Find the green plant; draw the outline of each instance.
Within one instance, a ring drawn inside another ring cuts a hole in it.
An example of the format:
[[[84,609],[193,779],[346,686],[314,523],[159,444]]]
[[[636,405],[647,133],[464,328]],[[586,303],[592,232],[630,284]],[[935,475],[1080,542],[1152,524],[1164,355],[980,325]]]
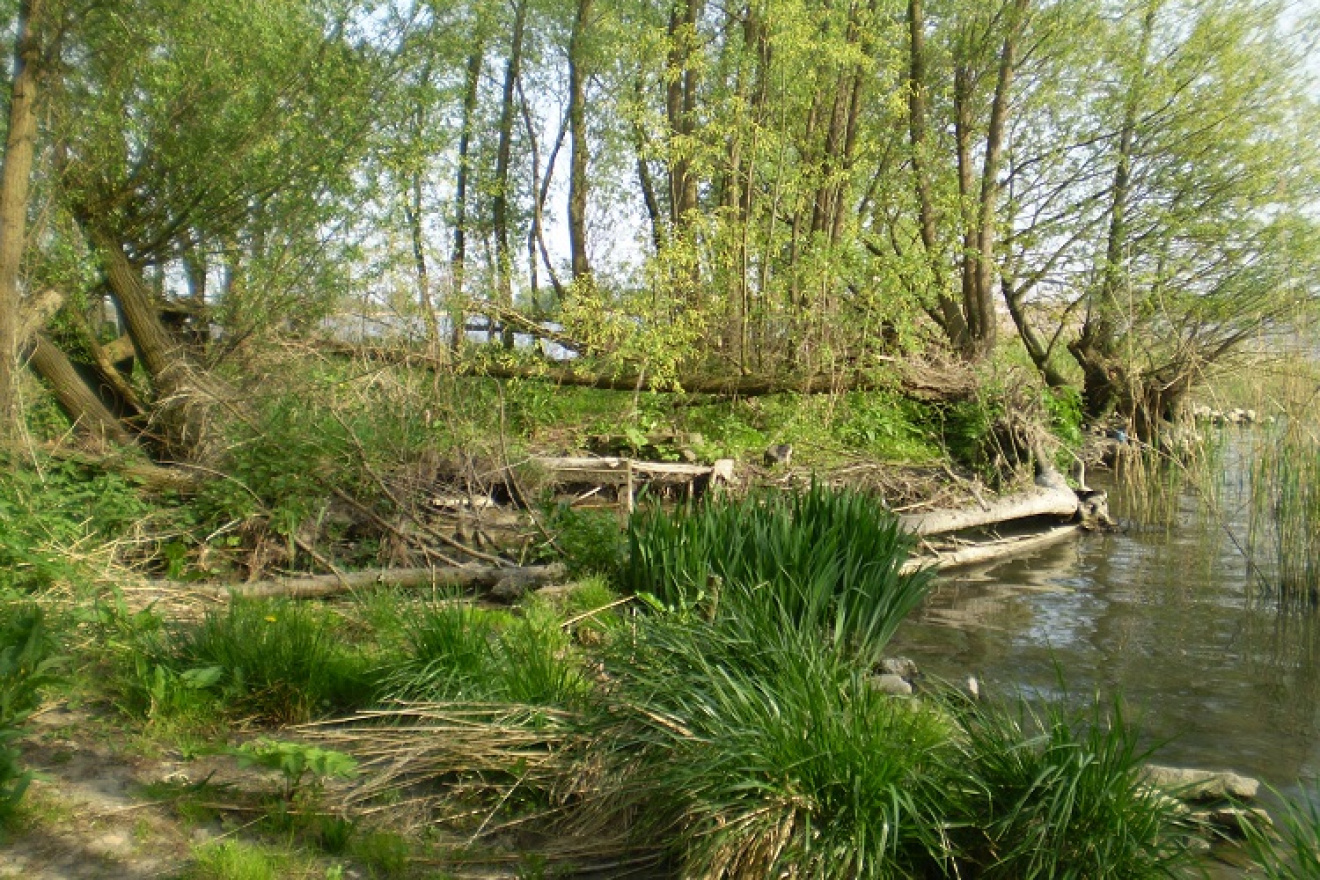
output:
[[[329,778],[350,779],[357,774],[357,762],[348,754],[297,742],[261,738],[224,751],[237,758],[240,766],[245,768],[258,767],[281,772],[284,779],[283,799],[291,803],[300,791],[305,790],[304,782],[310,773],[312,791],[319,790],[324,781]]]
[[[39,704],[42,688],[55,681],[57,641],[46,625],[45,614],[39,606],[25,604],[0,608],[0,822],[8,819],[24,794],[33,776],[22,768],[19,753],[13,744],[22,734],[22,726]]]
[[[1248,850],[1257,866],[1261,869],[1266,880],[1315,880],[1320,877],[1320,809],[1314,791],[1307,791],[1298,799],[1278,796],[1279,806],[1274,812],[1276,819],[1273,825],[1256,822],[1244,823]]]
[[[184,880],[309,880],[342,876],[342,868],[319,869],[309,857],[297,852],[238,841],[225,840],[201,845],[193,850],[193,862],[183,874]]]
[[[935,776],[946,795],[946,811],[959,861],[974,867],[975,876],[1020,880],[1036,878],[1129,878],[1176,877],[1192,861],[1189,840],[1196,829],[1180,802],[1150,790],[1141,773],[1150,753],[1138,745],[1138,734],[1124,719],[1119,702],[1108,704],[1096,697],[1083,709],[1071,710],[1056,702],[1037,710],[1023,699],[1008,705],[953,696],[945,700],[960,729]]]
[[[827,878],[913,876],[946,863],[940,817],[921,796],[927,790],[922,781],[952,731],[946,718],[923,704],[879,695],[863,673],[813,633],[783,626],[780,614],[730,611],[715,621],[655,614],[642,618],[631,635],[622,635],[605,655],[612,691],[592,728],[594,758],[612,770],[583,808],[596,828],[616,827],[620,816],[636,815],[635,841],[669,851],[681,876],[749,878],[800,876]]]
[[[170,630],[164,666],[197,690],[214,690],[230,709],[273,723],[298,723],[331,711],[349,711],[369,704],[374,692],[367,661],[360,652],[339,639],[337,624],[328,612],[291,601],[233,598],[223,612],[209,612],[199,624],[180,626]]]
[[[609,576],[617,571],[626,545],[618,517],[611,511],[589,510],[576,510],[563,503],[551,509],[545,523],[555,533],[555,542],[572,576],[576,577],[597,574]]]
[[[629,553],[622,581],[633,593],[654,595],[664,606],[692,608],[705,593],[713,616],[730,607],[754,606],[772,609],[783,617],[783,625],[806,630],[855,655],[863,665],[877,658],[903,618],[922,601],[928,587],[930,574],[901,572],[912,540],[900,530],[896,519],[871,498],[855,491],[835,491],[815,484],[808,492],[712,500],[687,510],[670,513],[656,507],[636,514],[629,523]]]
[[[486,610],[457,599],[439,599],[414,610],[405,624],[405,648],[381,674],[381,691],[393,699],[424,700],[508,701],[540,705],[557,705],[577,699],[586,689],[576,661],[569,653],[570,637],[561,630],[559,617],[551,606],[526,606],[521,618]]]

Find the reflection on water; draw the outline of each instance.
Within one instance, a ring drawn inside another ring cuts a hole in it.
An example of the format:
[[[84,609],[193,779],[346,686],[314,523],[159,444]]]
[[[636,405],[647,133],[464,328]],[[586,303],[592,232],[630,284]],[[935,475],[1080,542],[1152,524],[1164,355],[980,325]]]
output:
[[[1267,603],[1250,601],[1250,572],[1221,521],[1199,515],[1194,501],[1188,499],[1181,523],[1169,532],[1132,531],[1084,537],[1025,558],[939,580],[926,605],[902,627],[892,650],[912,657],[930,674],[958,681],[973,673],[990,690],[1058,695],[1061,676],[1069,693],[1085,698],[1097,689],[1106,695],[1120,693],[1165,762],[1211,768],[1230,767],[1285,789],[1320,775],[1320,624],[1303,616],[1281,616]],[[1238,529],[1241,519],[1229,516],[1228,528]]]

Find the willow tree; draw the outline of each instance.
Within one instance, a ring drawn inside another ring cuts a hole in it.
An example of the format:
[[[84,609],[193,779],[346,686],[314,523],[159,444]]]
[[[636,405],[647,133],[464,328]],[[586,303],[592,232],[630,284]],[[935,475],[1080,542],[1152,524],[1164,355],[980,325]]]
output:
[[[1065,210],[1065,224],[1017,238],[1012,263],[1024,272],[1046,265],[1068,304],[1050,311],[1050,297],[1006,294],[1025,338],[1036,332],[1063,339],[1082,374],[1085,405],[1093,416],[1117,410],[1147,437],[1174,414],[1192,385],[1260,332],[1267,331],[1316,291],[1309,280],[1319,253],[1311,208],[1316,196],[1315,103],[1309,92],[1299,45],[1288,38],[1280,20],[1281,4],[1251,0],[1138,0],[1106,9],[1104,33],[1094,33],[1085,75],[1075,75],[1067,100],[1073,117],[1036,115],[1037,125],[1066,143],[1071,160],[1050,165],[1030,178],[1023,169],[1020,206],[1042,211],[1046,192]],[[1030,228],[1020,215],[1014,225]]]
[[[365,126],[369,64],[349,38],[350,15],[310,4],[254,4],[220,0],[124,0],[91,5],[61,36],[65,62],[46,134],[63,204],[99,270],[98,287],[109,292],[127,328],[128,340],[149,381],[146,388],[133,388],[126,378],[105,370],[98,379],[128,393],[128,425],[165,458],[193,457],[207,446],[216,405],[230,403],[227,389],[210,374],[198,345],[218,313],[279,319],[279,305],[265,296],[267,287],[241,283],[254,262],[288,260],[289,235],[322,236],[323,207],[345,174]],[[214,294],[214,309],[195,316],[190,329],[179,327],[180,299],[162,283],[183,255],[200,244],[213,248],[225,278]],[[42,371],[59,392],[69,374]],[[80,326],[74,314],[67,326]]]

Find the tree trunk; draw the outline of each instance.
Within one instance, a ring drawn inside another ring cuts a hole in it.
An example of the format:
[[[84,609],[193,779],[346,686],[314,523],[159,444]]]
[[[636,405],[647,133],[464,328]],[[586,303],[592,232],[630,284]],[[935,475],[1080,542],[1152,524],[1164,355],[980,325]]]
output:
[[[63,352],[41,334],[37,334],[32,340],[27,363],[50,387],[63,411],[73,423],[76,431],[100,446],[108,442],[120,445],[133,444],[133,437],[84,380]]]
[[[41,51],[39,33],[44,0],[19,0],[9,121],[0,184],[0,448],[7,446],[16,435],[19,417],[15,383],[15,372],[20,316],[19,274],[25,246],[27,213],[37,125],[35,106]]]
[[[587,246],[586,212],[588,200],[588,178],[589,147],[585,107],[586,99],[585,36],[593,0],[578,0],[569,46],[569,81],[570,89],[568,114],[571,138],[571,162],[568,216],[572,272],[574,280],[586,279],[591,275]]]
[[[506,66],[502,92],[492,205],[492,216],[495,245],[497,286],[496,297],[498,304],[505,308],[513,308],[512,259],[509,235],[509,174],[515,113],[515,97],[521,71],[527,4],[527,0],[519,0],[515,6],[510,51]],[[511,350],[514,344],[514,335],[511,328],[505,327],[501,337],[504,349]]]
[[[454,305],[451,310],[451,346],[456,352],[460,347],[463,339],[465,320],[463,308],[467,244],[467,198],[471,161],[471,145],[483,60],[483,46],[479,42],[468,60],[464,91],[461,131],[460,135],[455,195],[453,251],[451,261],[452,290]]]

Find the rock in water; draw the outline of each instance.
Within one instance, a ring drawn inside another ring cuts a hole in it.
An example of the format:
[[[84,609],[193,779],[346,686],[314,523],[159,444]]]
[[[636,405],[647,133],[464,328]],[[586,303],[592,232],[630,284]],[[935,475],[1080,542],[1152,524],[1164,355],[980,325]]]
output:
[[[1142,772],[1147,783],[1185,801],[1211,801],[1232,798],[1247,800],[1256,798],[1260,785],[1258,780],[1228,771],[1212,771],[1169,767],[1160,765],[1148,764]]]
[[[871,687],[879,693],[895,696],[910,696],[913,692],[913,688],[903,677],[893,674],[882,674],[870,678]]]

